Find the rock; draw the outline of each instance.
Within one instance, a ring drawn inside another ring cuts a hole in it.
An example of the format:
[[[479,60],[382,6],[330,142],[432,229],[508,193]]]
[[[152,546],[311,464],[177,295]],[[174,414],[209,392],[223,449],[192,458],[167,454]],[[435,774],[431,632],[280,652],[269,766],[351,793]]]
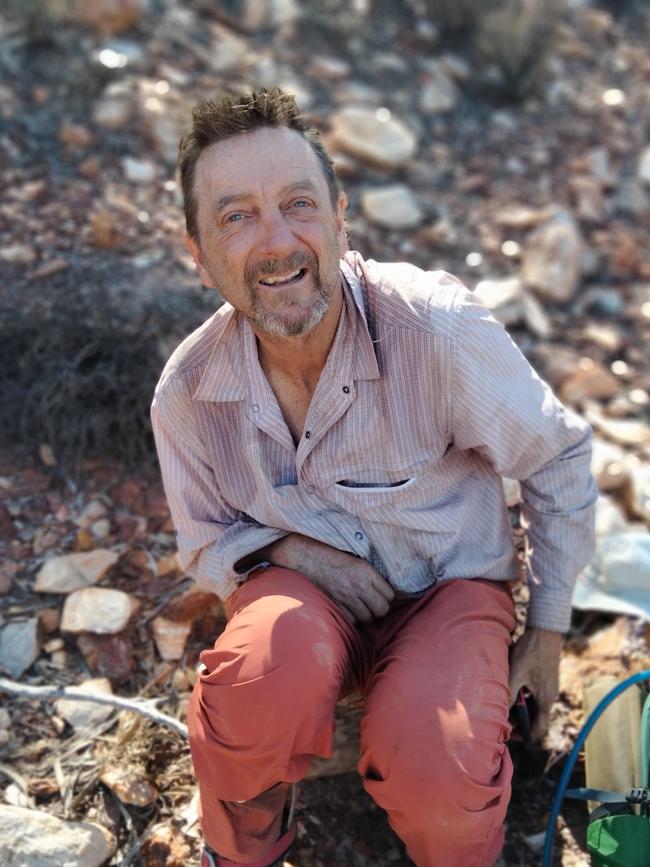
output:
[[[400,122],[392,118],[388,109],[371,110],[366,108],[350,107],[335,114],[332,119],[332,135],[335,146],[373,167],[386,170],[391,170],[403,167],[414,157],[417,147],[416,135]]]
[[[506,504],[508,508],[512,508],[521,502],[521,486],[518,480],[502,477],[502,483],[504,494]]]
[[[87,147],[93,142],[94,138],[93,134],[88,128],[81,125],[64,122],[59,129],[59,141],[63,144],[72,149]]]
[[[609,491],[618,490],[626,483],[628,476],[628,471],[625,463],[626,453],[618,446],[603,440],[595,435],[592,442],[592,461],[591,468],[598,485],[600,491]]]
[[[161,823],[150,828],[142,841],[141,852],[145,863],[151,867],[186,867],[191,861],[191,854],[189,846],[181,832],[166,823]]]
[[[457,88],[442,63],[437,61],[428,61],[426,68],[426,78],[420,87],[418,102],[420,110],[425,113],[439,113],[451,111],[455,106],[457,99]]]
[[[175,622],[158,615],[153,622],[153,632],[155,643],[161,658],[166,661],[180,660],[184,652],[186,642],[192,628],[192,622]]]
[[[644,446],[650,443],[650,426],[644,421],[632,419],[612,419],[604,416],[598,405],[592,402],[585,409],[584,413],[587,420],[604,435],[615,442],[625,446]]]
[[[93,674],[98,677],[108,677],[114,686],[125,682],[131,677],[135,664],[132,645],[129,635],[124,633],[116,635],[97,635],[88,633],[79,635],[77,639],[77,645],[86,663]]]
[[[92,500],[85,506],[75,520],[75,524],[83,529],[89,529],[96,520],[106,517],[108,513],[107,507],[99,500]]]
[[[570,179],[570,185],[575,201],[577,214],[580,219],[586,222],[600,223],[604,217],[604,203],[602,186],[598,179],[587,176],[576,176]]]
[[[90,528],[93,536],[97,539],[105,539],[110,535],[111,527],[110,521],[105,517],[94,522]]]
[[[107,588],[87,587],[75,591],[66,598],[62,614],[61,631],[74,633],[87,632],[99,634],[116,634],[126,627],[132,615],[139,608],[139,601],[123,591]]]
[[[223,603],[217,595],[200,589],[196,587],[192,587],[179,596],[172,598],[163,610],[164,617],[174,622],[188,622],[206,614],[214,615],[220,618],[225,618],[225,611]]]
[[[528,835],[524,837],[525,842],[529,849],[534,853],[541,853],[546,839],[546,831]]]
[[[559,396],[562,401],[573,404],[579,403],[587,399],[604,400],[615,396],[619,390],[619,383],[615,376],[600,364],[588,358],[582,358],[579,363],[578,369],[563,381],[559,391]]]
[[[122,244],[123,238],[122,233],[118,223],[110,212],[103,210],[98,210],[91,214],[89,222],[89,230],[91,243],[96,247],[102,249],[114,249]]]
[[[545,222],[555,214],[556,209],[552,207],[538,208],[532,208],[528,206],[517,204],[511,206],[502,208],[494,215],[494,219],[497,225],[505,228],[522,230],[531,228]]]
[[[615,198],[615,207],[620,212],[634,216],[640,216],[646,214],[650,209],[650,197],[639,180],[632,178],[627,178],[622,181],[617,190]]]
[[[581,278],[581,260],[584,246],[578,227],[573,218],[567,211],[561,211],[552,219],[538,227],[530,236],[525,247],[522,262],[522,277],[525,283],[551,302],[566,302],[572,299],[576,292]]]
[[[34,588],[35,592],[58,593],[69,593],[93,585],[103,578],[119,559],[119,555],[115,552],[105,549],[97,549],[90,551],[59,556],[47,560],[38,572]]]
[[[626,502],[629,509],[632,514],[642,519],[650,525],[650,464],[641,464],[635,467],[631,467],[626,492]]]
[[[646,532],[628,530],[606,535],[599,540],[594,565],[597,571],[598,583],[610,591],[626,590],[647,592],[650,582],[650,535]]]
[[[331,56],[320,55],[313,58],[309,70],[311,75],[318,79],[324,79],[332,81],[336,81],[348,78],[351,74],[350,65],[345,61],[337,57]]]
[[[521,320],[523,292],[521,280],[517,277],[496,280],[486,279],[479,282],[473,291],[480,304],[492,311],[496,319],[507,326],[514,324]]]
[[[615,185],[616,178],[611,166],[608,152],[605,147],[596,147],[587,152],[585,156],[585,168],[590,174],[601,182],[605,187],[610,188]]]
[[[550,338],[553,332],[553,328],[552,323],[538,299],[528,292],[524,292],[522,298],[523,318],[526,325],[536,336],[545,339]]]
[[[160,577],[170,576],[180,573],[181,568],[177,553],[172,553],[157,560],[156,566],[157,574]]]
[[[131,112],[131,91],[128,85],[118,80],[108,85],[99,99],[95,104],[93,111],[94,122],[100,126],[110,129],[118,129],[125,125],[129,119]]]
[[[122,164],[125,175],[130,182],[140,184],[149,184],[155,179],[157,172],[156,166],[151,161],[134,158],[134,157],[127,156],[122,158]]]
[[[12,586],[13,580],[18,572],[18,565],[15,561],[5,560],[4,562],[0,562],[0,595],[4,595],[8,593]]]
[[[637,175],[639,180],[646,185],[650,185],[650,146],[647,146],[642,152],[639,158],[638,169]]]
[[[61,257],[56,257],[43,263],[35,269],[29,272],[27,276],[30,281],[36,281],[48,278],[69,268],[69,261]]]
[[[35,250],[29,245],[21,243],[5,245],[0,249],[0,259],[11,265],[31,265],[36,259],[37,255]]]
[[[423,219],[423,213],[415,197],[409,188],[399,183],[385,187],[363,190],[361,197],[362,209],[366,217],[375,224],[388,229],[403,230],[417,227]]]
[[[77,730],[87,729],[98,725],[108,719],[114,710],[111,706],[99,704],[81,702],[74,700],[60,699],[55,704],[57,714],[64,719]],[[110,682],[107,678],[89,679],[74,687],[67,687],[67,691],[78,693],[84,692],[101,695],[112,695],[112,690]]]
[[[600,495],[596,503],[595,518],[595,530],[598,537],[611,533],[626,529],[627,525],[626,518],[620,506],[610,497],[606,495]]]
[[[608,353],[615,353],[623,347],[623,337],[619,329],[614,325],[592,322],[585,326],[583,335]]]
[[[122,768],[112,767],[105,768],[99,777],[123,803],[143,807],[147,806],[154,802],[159,795],[152,783],[140,776],[127,766]]]
[[[116,841],[110,833],[100,826],[90,822],[66,822],[47,812],[0,804],[0,862],[7,867],[42,867],[46,864],[59,867],[101,867],[116,851]]]
[[[14,679],[18,678],[29,668],[39,655],[41,650],[39,620],[35,617],[29,619],[21,620],[15,619],[4,625],[0,631],[0,669],[5,671]]]
[[[144,10],[144,0],[86,0],[79,5],[76,13],[80,21],[101,33],[111,35],[120,33],[135,26],[139,21]]]

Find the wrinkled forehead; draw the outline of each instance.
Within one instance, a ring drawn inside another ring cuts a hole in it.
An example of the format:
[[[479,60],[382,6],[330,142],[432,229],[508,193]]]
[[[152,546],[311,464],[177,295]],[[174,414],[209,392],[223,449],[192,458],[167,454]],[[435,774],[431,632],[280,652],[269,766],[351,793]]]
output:
[[[197,162],[195,177],[195,194],[199,197],[205,191],[213,197],[217,194],[226,195],[233,190],[246,189],[252,193],[262,189],[267,192],[285,187],[289,184],[308,178],[317,190],[327,195],[328,188],[321,164],[309,143],[299,133],[288,129],[264,128],[250,132],[241,133],[207,147],[201,154]]]

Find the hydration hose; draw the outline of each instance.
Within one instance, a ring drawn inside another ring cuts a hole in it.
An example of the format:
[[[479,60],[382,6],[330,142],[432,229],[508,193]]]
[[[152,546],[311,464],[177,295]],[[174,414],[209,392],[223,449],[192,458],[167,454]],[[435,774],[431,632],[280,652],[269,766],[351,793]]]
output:
[[[570,753],[555,792],[547,827],[541,867],[552,867],[553,846],[557,821],[569,780],[580,751],[587,737],[604,710],[623,692],[632,685],[650,680],[650,670],[645,670],[629,677],[616,686],[601,700],[588,717]],[[647,749],[642,750],[642,757],[645,751],[645,759],[642,758],[642,775],[647,781],[649,772]],[[646,700],[642,716],[642,726],[644,721],[650,725],[650,704]],[[642,737],[642,742],[647,739]]]

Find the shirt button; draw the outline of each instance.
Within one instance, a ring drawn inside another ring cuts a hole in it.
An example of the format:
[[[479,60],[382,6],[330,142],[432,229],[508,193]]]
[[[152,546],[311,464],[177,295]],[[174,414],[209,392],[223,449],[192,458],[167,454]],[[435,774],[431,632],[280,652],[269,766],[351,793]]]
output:
[[[360,541],[364,539],[363,533],[357,531],[354,535],[355,535],[355,539],[359,540]]]
[[[255,404],[252,405],[252,410],[254,413],[258,413],[259,411],[259,405],[255,403]]]
[[[304,435],[306,439],[309,439],[311,437],[311,433],[310,431],[306,431]]]
[[[350,390],[349,386],[345,385],[342,387],[342,391],[346,394],[349,394]]]
[[[312,485],[308,485],[306,489],[307,493],[310,494],[314,494],[315,492],[315,487]]]

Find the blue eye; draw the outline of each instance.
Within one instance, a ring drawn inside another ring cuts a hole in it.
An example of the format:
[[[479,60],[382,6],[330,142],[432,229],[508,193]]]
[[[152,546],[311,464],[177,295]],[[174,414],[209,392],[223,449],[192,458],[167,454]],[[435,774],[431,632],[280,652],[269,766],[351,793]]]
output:
[[[293,203],[295,207],[309,207],[311,203],[307,200],[297,200]]]
[[[239,221],[243,218],[243,214],[239,213],[233,213],[235,214],[231,214],[226,218],[226,222],[234,222]]]

